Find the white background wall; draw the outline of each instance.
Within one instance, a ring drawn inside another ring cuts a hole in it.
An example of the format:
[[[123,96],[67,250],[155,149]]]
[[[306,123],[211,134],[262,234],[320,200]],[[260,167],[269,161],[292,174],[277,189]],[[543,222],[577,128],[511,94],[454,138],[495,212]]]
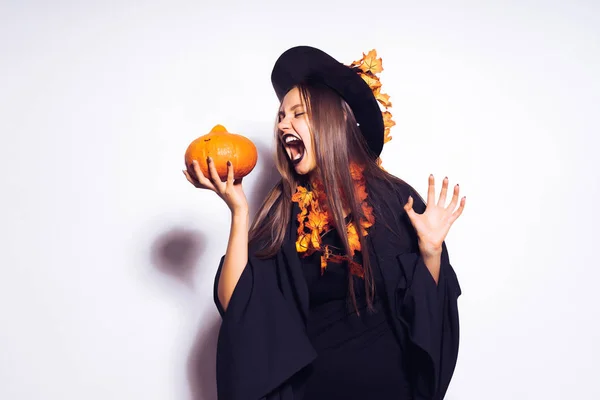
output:
[[[244,182],[254,210],[273,178],[269,153],[277,102],[269,81],[272,65],[281,52],[300,43],[318,46],[347,64],[375,47],[384,60],[383,89],[392,96],[396,126],[383,154],[384,166],[425,194],[428,173],[460,183],[468,205],[446,240],[464,292],[460,300],[462,335],[460,357],[447,399],[599,399],[598,244],[600,65],[600,3],[593,1],[467,1],[429,3],[402,1],[359,2],[335,1],[212,2],[155,0],[147,2],[3,1],[0,10],[0,399],[214,399],[214,349],[219,320],[211,298],[214,271],[225,249],[229,224],[228,211],[215,194],[196,190],[182,177],[183,154],[189,142],[219,123],[254,140],[261,152],[258,167]]]

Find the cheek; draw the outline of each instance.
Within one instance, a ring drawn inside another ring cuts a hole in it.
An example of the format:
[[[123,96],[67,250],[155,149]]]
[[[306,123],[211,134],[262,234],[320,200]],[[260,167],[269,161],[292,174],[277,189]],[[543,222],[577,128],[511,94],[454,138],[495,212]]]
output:
[[[306,122],[305,121],[301,121],[294,125],[295,132],[296,131],[302,140],[307,151],[311,154],[313,153],[312,144],[312,140],[311,136],[310,131]]]

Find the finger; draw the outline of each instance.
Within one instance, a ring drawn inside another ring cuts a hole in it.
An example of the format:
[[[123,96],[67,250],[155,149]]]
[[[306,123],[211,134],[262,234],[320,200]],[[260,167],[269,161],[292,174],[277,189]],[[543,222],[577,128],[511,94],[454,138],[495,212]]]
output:
[[[204,175],[197,160],[193,160],[192,164],[193,164],[194,171],[196,175],[198,183],[204,188],[210,189],[211,190],[216,191],[216,189],[210,180],[204,176]]]
[[[433,205],[435,201],[435,183],[433,174],[430,174],[428,182],[427,206]]]
[[[227,189],[231,189],[233,187],[234,181],[234,169],[232,165],[231,161],[228,160],[227,163],[227,179],[226,183]]]
[[[447,191],[448,187],[448,176],[443,179],[442,187],[438,201],[437,205],[441,207],[444,207],[446,202]]]
[[[412,196],[409,196],[407,203],[404,206],[404,208],[407,214],[411,220],[412,220],[416,213],[412,207],[413,205],[413,200]]]
[[[451,223],[453,223],[462,213],[464,209],[466,201],[466,196],[461,199],[461,200],[459,208],[453,213],[451,219]]]
[[[208,157],[207,160],[209,172],[210,179],[215,188],[220,192],[218,193],[224,193],[226,187],[225,183],[222,182],[217,172],[214,161],[211,157]]]
[[[458,202],[459,194],[459,184],[454,185],[453,196],[450,203],[447,208],[447,210],[454,211],[455,208]]]
[[[183,169],[183,173],[189,182],[193,185],[199,189],[207,189],[214,190],[214,188],[210,182],[211,181],[206,180],[209,184],[209,186],[204,185],[199,182],[190,175],[190,173]]]
[[[192,178],[186,170],[182,170],[182,171],[184,175],[188,181],[189,182],[196,187],[200,186],[199,185],[199,183]]]

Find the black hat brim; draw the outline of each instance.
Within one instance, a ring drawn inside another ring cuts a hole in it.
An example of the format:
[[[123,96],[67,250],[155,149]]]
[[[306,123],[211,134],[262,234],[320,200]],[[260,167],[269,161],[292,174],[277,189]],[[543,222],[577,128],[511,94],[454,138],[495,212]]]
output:
[[[373,155],[379,156],[383,148],[384,140],[384,123],[381,109],[371,89],[355,70],[339,62],[325,52],[309,46],[297,46],[286,51],[279,57],[274,66],[271,76],[271,80],[277,96],[281,101],[290,90],[300,84],[312,81],[321,83],[336,91],[348,104],[352,110],[362,133]]]

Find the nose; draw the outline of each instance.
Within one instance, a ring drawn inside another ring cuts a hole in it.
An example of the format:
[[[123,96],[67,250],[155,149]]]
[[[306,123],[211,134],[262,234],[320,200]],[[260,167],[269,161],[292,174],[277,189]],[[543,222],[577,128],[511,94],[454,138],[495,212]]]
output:
[[[281,131],[284,132],[289,130],[290,128],[290,122],[284,118],[277,124],[277,128]]]
[[[281,117],[281,118],[277,125],[279,130],[283,132],[285,132],[291,130],[292,127],[291,126],[290,119],[287,117]]]

